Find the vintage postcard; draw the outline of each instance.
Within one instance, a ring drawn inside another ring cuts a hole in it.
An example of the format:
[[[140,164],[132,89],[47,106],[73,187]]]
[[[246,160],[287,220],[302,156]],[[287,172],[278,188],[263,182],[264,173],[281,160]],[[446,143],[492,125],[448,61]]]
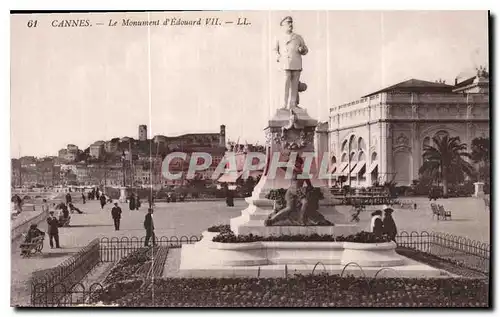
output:
[[[490,132],[489,11],[227,11],[123,12],[11,13],[11,305],[18,307],[366,307],[490,307],[490,192],[491,181]]]

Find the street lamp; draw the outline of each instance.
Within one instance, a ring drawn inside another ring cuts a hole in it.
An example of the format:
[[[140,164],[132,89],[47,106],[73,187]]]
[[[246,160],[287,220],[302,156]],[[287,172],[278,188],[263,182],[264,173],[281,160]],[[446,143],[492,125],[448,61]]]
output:
[[[124,152],[122,152],[121,161],[122,159],[122,168],[123,182],[123,186],[124,188],[126,183],[125,180],[125,164],[126,156]]]

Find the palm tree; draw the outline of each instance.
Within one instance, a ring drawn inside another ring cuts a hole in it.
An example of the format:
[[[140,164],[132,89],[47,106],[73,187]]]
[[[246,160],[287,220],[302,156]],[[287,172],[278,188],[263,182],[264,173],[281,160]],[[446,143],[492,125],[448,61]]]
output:
[[[464,143],[460,143],[460,137],[450,137],[447,135],[441,136],[443,137],[436,136],[432,138],[434,144],[433,146],[427,145],[424,146],[424,152],[423,156],[424,162],[419,171],[420,174],[427,176],[434,180],[441,180],[443,185],[443,196],[447,198],[448,190],[448,185],[449,181],[458,181],[463,180],[464,175],[472,176],[473,172],[473,168],[471,164],[464,159],[466,158],[470,158],[470,154],[467,151],[467,145]]]

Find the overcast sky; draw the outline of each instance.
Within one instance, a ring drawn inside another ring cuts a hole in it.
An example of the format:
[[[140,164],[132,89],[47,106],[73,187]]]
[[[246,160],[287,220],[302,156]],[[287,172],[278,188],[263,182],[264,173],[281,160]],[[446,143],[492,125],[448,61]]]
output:
[[[269,118],[282,103],[282,87],[283,75],[276,62],[272,49],[275,36],[280,33],[279,21],[287,14],[294,18],[295,32],[302,35],[310,51],[303,59],[302,80],[308,84],[308,90],[301,95],[301,105],[316,119],[327,121],[330,106],[355,100],[363,95],[411,78],[433,81],[441,78],[452,84],[456,75],[467,76],[479,65],[486,65],[488,57],[488,23],[486,11],[379,12],[373,11],[263,12],[218,12],[150,13],[151,20],[179,17],[187,19],[218,17],[223,21],[236,21],[237,17],[246,18],[252,25],[238,27],[234,23],[216,27],[197,26],[133,27],[54,28],[50,26],[52,20],[84,18],[107,25],[109,19],[125,19],[148,20],[148,14],[103,14],[39,15],[37,28],[26,28],[27,20],[35,20],[31,14],[11,17],[11,156],[28,155],[57,155],[57,151],[70,142],[86,149],[91,142],[125,136],[137,137],[138,124],[147,124],[150,136],[161,134],[171,136],[187,133],[218,132],[220,124],[225,124],[228,137],[233,140],[264,143],[263,131]]]

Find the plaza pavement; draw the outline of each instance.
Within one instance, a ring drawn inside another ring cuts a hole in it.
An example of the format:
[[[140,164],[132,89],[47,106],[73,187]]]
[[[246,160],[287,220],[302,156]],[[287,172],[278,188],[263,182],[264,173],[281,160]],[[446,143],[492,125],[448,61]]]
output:
[[[29,280],[33,271],[48,269],[56,266],[86,245],[94,238],[109,237],[141,237],[145,235],[143,223],[147,208],[147,203],[143,205],[139,211],[130,211],[127,204],[120,204],[123,211],[120,231],[115,231],[110,213],[113,204],[107,204],[102,211],[97,201],[88,201],[86,205],[76,203],[77,207],[83,210],[85,214],[72,214],[71,227],[60,228],[60,239],[61,249],[50,249],[47,235],[44,244],[43,254],[28,258],[21,258],[19,251],[20,238],[12,243],[11,257],[12,305],[29,304]],[[399,231],[434,231],[454,234],[489,243],[490,217],[489,211],[485,211],[483,199],[465,198],[441,199],[436,202],[452,212],[452,220],[445,221],[432,219],[432,212],[427,198],[407,198],[416,202],[418,210],[396,209],[393,215]],[[244,200],[235,200],[235,207],[227,207],[224,200],[205,202],[200,201],[188,202],[166,203],[157,203],[154,216],[155,232],[157,236],[198,236],[211,225],[220,224],[228,224],[230,219],[240,215],[240,211],[244,209],[247,205]],[[377,207],[367,206],[367,212],[361,214],[359,225],[362,230],[366,230],[370,220],[370,212]],[[351,211],[351,206],[338,206],[337,210],[348,215]],[[47,231],[47,224],[43,221],[39,226],[40,230]],[[325,217],[329,219],[329,212],[325,212]]]

